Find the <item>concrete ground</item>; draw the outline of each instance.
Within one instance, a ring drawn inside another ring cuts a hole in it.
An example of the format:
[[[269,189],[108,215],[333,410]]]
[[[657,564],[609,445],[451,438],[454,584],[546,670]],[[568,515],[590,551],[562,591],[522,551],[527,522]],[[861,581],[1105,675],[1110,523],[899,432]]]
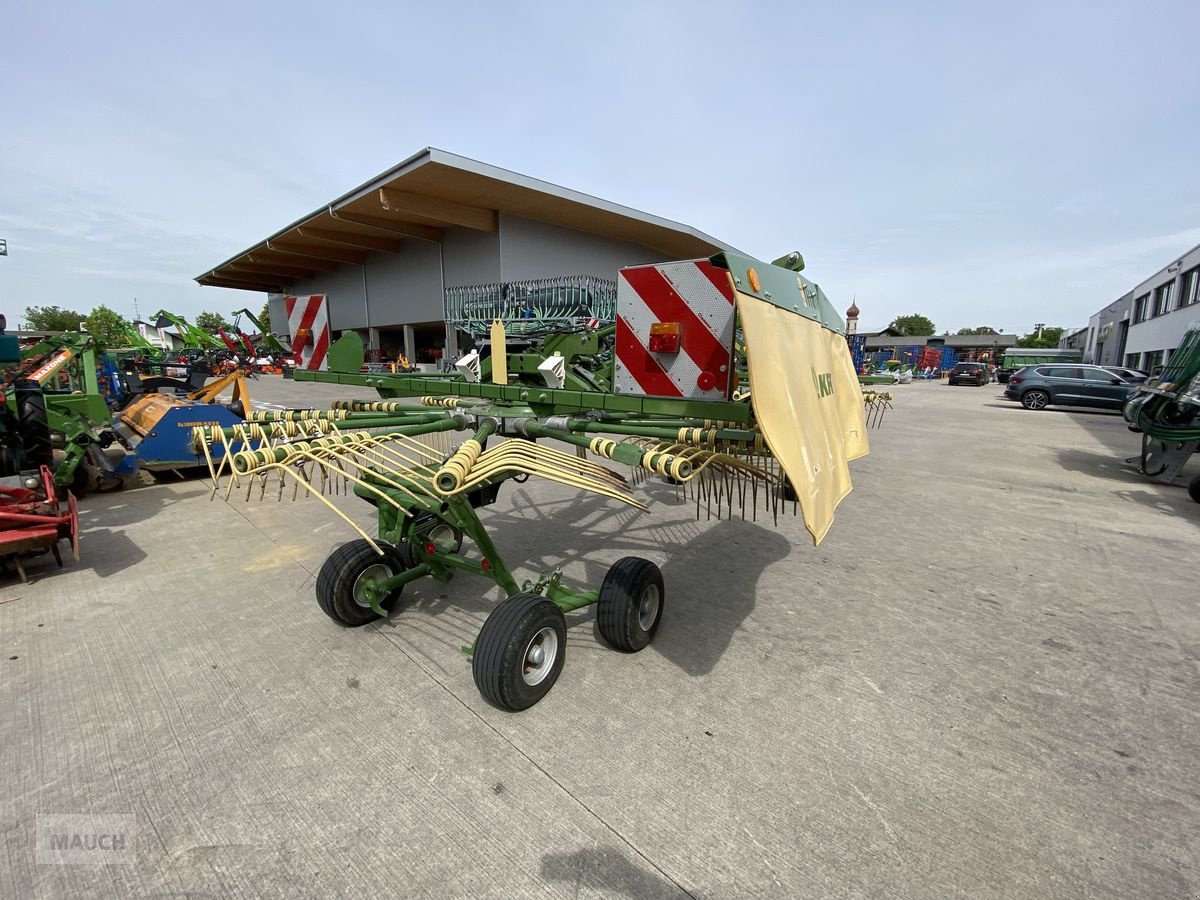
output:
[[[333,547],[353,535],[316,501],[210,502],[203,481],[156,485],[84,500],[82,560],[60,572],[40,563],[34,584],[0,583],[0,809],[0,897],[199,895],[239,896],[966,897],[1193,897],[1200,893],[1200,617],[1196,616],[1200,509],[1182,489],[1151,483],[1120,462],[1139,446],[1117,415],[1076,411],[1028,412],[999,398],[998,387],[901,386],[828,539],[814,549],[797,518],[770,525],[696,518],[667,485],[648,485],[649,515],[537,481],[507,486],[485,517],[520,578],[562,562],[568,581],[595,586],[615,559],[632,553],[657,560],[667,581],[666,613],[654,644],[635,656],[599,644],[590,610],[571,615],[566,669],[551,694],[524,714],[503,713],[481,701],[460,645],[471,643],[499,592],[475,578],[410,586],[390,620],[351,630],[333,625],[313,601],[314,575]],[[79,813],[135,816],[128,865],[39,865],[34,847],[38,816]],[[258,400],[322,405],[345,390],[266,379],[251,386]],[[368,527],[370,508],[350,497],[343,503]]]

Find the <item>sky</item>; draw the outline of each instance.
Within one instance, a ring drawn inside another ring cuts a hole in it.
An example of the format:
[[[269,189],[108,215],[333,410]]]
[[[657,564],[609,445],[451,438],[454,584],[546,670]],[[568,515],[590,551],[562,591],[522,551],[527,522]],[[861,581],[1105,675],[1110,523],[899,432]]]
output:
[[[881,328],[898,315],[923,313],[942,331],[981,325],[1024,334],[1037,322],[1073,327],[1200,242],[1200,3],[800,3],[344,2],[70,3],[9,1],[0,17],[0,233],[10,252],[0,259],[0,310],[15,324],[28,306],[57,305],[85,312],[102,303],[127,316],[164,308],[186,316],[261,307],[264,295],[195,285],[194,277],[426,146],[434,146],[694,226],[751,255],[769,259],[798,248],[807,260],[806,272],[841,310],[856,300],[864,329]]]

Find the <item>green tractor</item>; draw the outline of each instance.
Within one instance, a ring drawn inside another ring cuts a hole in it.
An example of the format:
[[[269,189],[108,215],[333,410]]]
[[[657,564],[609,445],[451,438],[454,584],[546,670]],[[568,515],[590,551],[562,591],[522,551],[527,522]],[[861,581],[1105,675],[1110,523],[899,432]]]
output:
[[[92,490],[110,490],[120,487],[137,469],[137,461],[119,442],[111,426],[111,416],[98,379],[95,343],[89,334],[67,332],[47,336],[23,348],[15,335],[4,334],[4,316],[0,318],[0,391],[5,396],[0,415],[0,478],[45,465],[53,471],[55,484],[81,496]]]

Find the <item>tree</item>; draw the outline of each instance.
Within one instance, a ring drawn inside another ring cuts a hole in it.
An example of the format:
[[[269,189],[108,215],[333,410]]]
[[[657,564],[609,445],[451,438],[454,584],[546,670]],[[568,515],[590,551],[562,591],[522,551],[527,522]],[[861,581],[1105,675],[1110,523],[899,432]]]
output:
[[[101,305],[92,310],[84,321],[84,327],[93,337],[101,351],[105,350],[110,347],[120,347],[128,343],[126,333],[131,324],[117,313],[105,306]]]
[[[55,306],[28,307],[25,312],[25,319],[29,329],[35,331],[78,331],[85,316],[81,313]]]
[[[1058,345],[1064,331],[1063,327],[1043,327],[1039,333],[1035,331],[1025,335],[1017,340],[1017,346],[1024,348],[1056,348]]]
[[[232,328],[231,324],[220,314],[207,311],[204,311],[196,316],[195,325],[199,328],[211,334],[216,334],[218,329],[222,329],[227,331]]]
[[[269,301],[265,301],[262,309],[258,317],[265,330],[270,331],[271,329],[270,312],[270,305]]]
[[[974,328],[961,328],[955,333],[958,335],[991,335],[999,333],[989,326],[981,326]]]
[[[897,317],[893,322],[894,326],[902,330],[905,335],[912,336],[928,336],[937,333],[934,324],[928,317],[915,314]]]

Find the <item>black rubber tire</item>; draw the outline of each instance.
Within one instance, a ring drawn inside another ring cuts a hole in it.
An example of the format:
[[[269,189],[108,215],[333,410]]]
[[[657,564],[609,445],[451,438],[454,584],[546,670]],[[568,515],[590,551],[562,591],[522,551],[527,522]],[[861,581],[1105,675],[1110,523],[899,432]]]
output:
[[[551,601],[533,593],[521,593],[509,597],[493,610],[486,620],[477,638],[472,654],[472,673],[476,686],[485,700],[502,709],[516,712],[531,707],[546,695],[557,680],[565,663],[566,639],[566,626],[563,612]],[[542,635],[540,647],[543,653],[551,652],[549,635],[541,634],[547,628],[553,635],[553,657],[548,663],[535,684],[526,682],[526,668],[534,639]]]
[[[379,617],[369,605],[362,604],[355,599],[354,588],[359,577],[375,566],[384,566],[393,575],[398,574],[406,568],[402,559],[393,546],[380,542],[379,547],[384,550],[384,556],[378,555],[367,540],[359,539],[339,546],[324,562],[317,577],[316,594],[318,605],[332,620],[349,627],[363,626]],[[398,600],[402,590],[397,590],[379,602],[381,607],[390,612]]]
[[[1189,495],[1193,501],[1200,503],[1200,476],[1197,476],[1190,481],[1187,489]]]
[[[626,557],[617,561],[608,571],[601,586],[596,615],[597,626],[605,641],[619,651],[632,653],[643,649],[652,641],[661,620],[665,598],[665,591],[661,571],[653,562],[639,557]]]
[[[51,466],[53,459],[53,450],[47,410],[44,395],[40,384],[30,379],[21,379],[14,383],[14,388],[18,417],[18,429],[24,450],[25,468],[36,468],[42,465]]]
[[[1034,411],[1040,411],[1050,404],[1050,395],[1045,391],[1038,389],[1031,389],[1022,394],[1020,399],[1024,408]],[[1040,405],[1036,405],[1036,400],[1031,399],[1039,396],[1045,399]]]
[[[97,480],[90,469],[86,460],[78,460],[68,488],[78,498],[86,497],[97,485]]]

